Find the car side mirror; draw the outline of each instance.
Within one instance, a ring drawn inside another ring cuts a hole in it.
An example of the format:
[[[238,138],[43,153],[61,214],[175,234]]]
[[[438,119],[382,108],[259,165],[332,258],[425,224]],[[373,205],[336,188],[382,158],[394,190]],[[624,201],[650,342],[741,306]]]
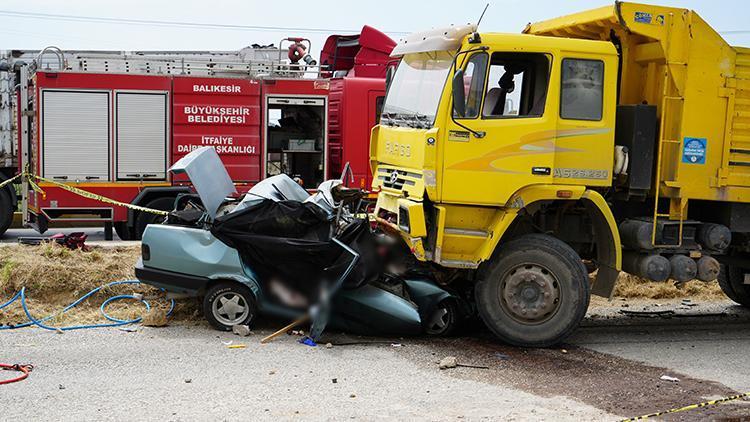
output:
[[[464,73],[463,69],[458,69],[454,74],[452,81],[452,94],[453,110],[457,117],[464,117],[466,113],[465,108]]]

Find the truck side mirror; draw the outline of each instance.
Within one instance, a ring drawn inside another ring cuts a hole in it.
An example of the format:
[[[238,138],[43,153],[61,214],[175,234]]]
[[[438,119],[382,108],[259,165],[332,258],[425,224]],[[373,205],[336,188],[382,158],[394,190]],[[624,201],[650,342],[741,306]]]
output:
[[[394,72],[395,74],[394,66],[389,66],[386,71],[385,78],[385,89],[387,93],[393,78]]]
[[[453,111],[457,117],[465,117],[465,108],[464,73],[463,69],[458,69],[454,74],[452,81],[452,93]]]

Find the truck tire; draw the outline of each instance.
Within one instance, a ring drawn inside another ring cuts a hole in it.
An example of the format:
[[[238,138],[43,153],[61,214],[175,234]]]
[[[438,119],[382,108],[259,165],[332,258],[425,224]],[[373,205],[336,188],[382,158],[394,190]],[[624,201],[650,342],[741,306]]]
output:
[[[746,307],[750,307],[750,285],[744,283],[744,271],[741,267],[726,265],[722,265],[721,270],[717,279],[722,290],[726,295],[730,299],[735,302]]]
[[[148,224],[158,224],[163,221],[164,217],[159,215],[145,212],[139,212],[135,218],[134,233],[136,240],[140,240]],[[175,200],[175,197],[159,197],[148,202],[144,207],[148,208],[166,211],[172,211]]]
[[[12,203],[12,199],[10,193],[4,188],[0,190],[0,237],[5,233],[12,223],[14,214],[14,207]]]
[[[134,234],[134,230],[127,226],[127,222],[116,222],[113,226],[116,233],[121,240],[125,241],[134,240],[135,235]]]
[[[530,234],[511,241],[501,246],[499,251],[487,264],[481,273],[475,288],[477,306],[480,316],[490,330],[503,341],[516,346],[529,347],[547,347],[561,342],[575,330],[586,313],[590,298],[589,278],[581,259],[571,247],[552,236],[540,234]]]
[[[250,325],[258,314],[258,309],[255,297],[249,288],[237,282],[222,282],[210,288],[207,292],[203,299],[203,310],[206,320],[215,328],[222,331],[230,331],[234,325]]]

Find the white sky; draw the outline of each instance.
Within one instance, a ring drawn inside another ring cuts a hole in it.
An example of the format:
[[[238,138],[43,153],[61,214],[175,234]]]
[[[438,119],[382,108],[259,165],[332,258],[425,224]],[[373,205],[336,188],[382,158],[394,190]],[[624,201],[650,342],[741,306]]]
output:
[[[433,27],[476,21],[487,0],[435,0],[431,1],[383,0],[363,2],[333,2],[226,0],[181,0],[177,1],[147,0],[1,0],[0,11],[13,11],[88,16],[227,24],[344,29],[358,29],[366,23],[383,31],[414,31]],[[63,49],[158,50],[235,50],[253,43],[263,44],[274,43],[287,36],[305,36],[311,39],[315,57],[325,38],[323,34],[293,34],[288,32],[166,27],[124,24],[57,21],[16,17],[0,16],[0,49],[38,49],[53,44]],[[506,32],[520,32],[527,22],[541,20],[613,3],[602,0],[562,1],[558,0],[493,0],[481,25],[481,31]],[[739,0],[692,1],[660,0],[659,4],[693,8],[718,31],[750,30],[750,2]],[[728,34],[724,37],[732,44],[750,46],[750,32],[743,34]],[[397,40],[402,34],[391,34]]]

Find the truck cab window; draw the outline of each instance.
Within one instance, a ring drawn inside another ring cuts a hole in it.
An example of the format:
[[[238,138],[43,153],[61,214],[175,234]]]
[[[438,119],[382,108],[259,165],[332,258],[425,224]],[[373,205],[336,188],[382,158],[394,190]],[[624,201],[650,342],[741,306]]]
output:
[[[565,119],[584,120],[590,120],[597,121],[602,119],[604,62],[597,60],[571,59],[563,59],[562,65],[561,107],[560,112],[561,117]]]
[[[541,53],[492,53],[486,96],[482,113],[483,117],[537,117],[543,115],[549,79],[550,63],[548,55]]]
[[[466,101],[465,106],[465,115],[461,118],[474,118],[478,117],[482,99],[487,68],[488,55],[485,53],[476,53],[470,57],[464,71],[464,96]]]

